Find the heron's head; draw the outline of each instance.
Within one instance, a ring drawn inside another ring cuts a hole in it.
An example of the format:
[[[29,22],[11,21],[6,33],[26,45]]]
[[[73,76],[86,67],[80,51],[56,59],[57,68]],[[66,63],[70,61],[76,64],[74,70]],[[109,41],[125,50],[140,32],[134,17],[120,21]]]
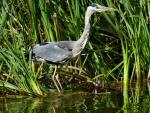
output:
[[[110,11],[114,11],[116,9],[109,7],[107,7],[94,3],[92,4],[88,7],[88,10],[93,13],[96,12],[101,12]]]

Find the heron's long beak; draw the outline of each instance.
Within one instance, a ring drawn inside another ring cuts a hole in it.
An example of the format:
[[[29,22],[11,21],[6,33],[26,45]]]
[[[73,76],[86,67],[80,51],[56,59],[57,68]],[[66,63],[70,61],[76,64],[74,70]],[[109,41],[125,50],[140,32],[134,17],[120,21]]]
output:
[[[110,11],[114,11],[118,10],[110,7],[100,6],[97,8],[97,12],[101,12]]]

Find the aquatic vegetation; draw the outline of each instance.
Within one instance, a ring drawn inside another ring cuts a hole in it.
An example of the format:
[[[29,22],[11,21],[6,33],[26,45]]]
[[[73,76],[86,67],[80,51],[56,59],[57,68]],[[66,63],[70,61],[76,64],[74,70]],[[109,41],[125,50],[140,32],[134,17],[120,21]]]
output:
[[[128,91],[129,80],[137,79],[140,80],[147,77],[150,66],[150,32],[149,28],[150,20],[150,2],[143,0],[138,1],[134,0],[133,1],[127,0],[116,1],[110,0],[102,1],[104,0],[65,0],[67,1],[54,0],[40,1],[36,2],[32,0],[16,0],[12,1],[4,0],[0,5],[1,16],[0,19],[0,90],[5,88],[27,93],[28,94],[43,95],[52,91],[48,86],[51,86],[51,76],[53,72],[53,65],[42,64],[38,62],[32,62],[30,53],[26,58],[25,53],[29,53],[30,48],[37,43],[43,43],[48,41],[77,40],[80,36],[83,30],[84,22],[84,17],[85,11],[88,5],[93,2],[116,8],[118,10],[110,14],[108,13],[97,15],[96,13],[91,20],[93,22],[90,37],[90,41],[83,52],[83,54],[73,64],[69,64],[71,68],[62,69],[61,76],[62,82],[67,86],[67,81],[76,76],[78,76],[78,82],[82,81],[83,79],[87,82],[102,84],[102,81],[118,81],[124,78],[124,87],[125,91]]]

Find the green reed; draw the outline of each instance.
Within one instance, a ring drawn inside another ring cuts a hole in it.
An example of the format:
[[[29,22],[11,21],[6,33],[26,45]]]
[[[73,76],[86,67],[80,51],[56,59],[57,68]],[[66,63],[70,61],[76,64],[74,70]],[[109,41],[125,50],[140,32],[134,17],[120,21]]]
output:
[[[122,45],[123,58],[124,64],[124,87],[123,91],[124,97],[124,106],[125,108],[128,107],[128,102],[129,104],[128,97],[128,88],[129,82],[128,82],[130,78],[128,77],[130,76],[129,73],[133,73],[132,75],[136,76],[137,79],[139,83],[145,76],[143,75],[148,73],[149,61],[148,53],[150,55],[148,48],[150,48],[149,41],[150,43],[149,34],[149,25],[148,21],[149,16],[147,12],[148,12],[149,2],[143,1],[132,3],[129,1],[123,1],[123,7],[122,9],[120,4],[118,4],[119,13],[121,17],[120,21],[116,20],[118,21],[114,24],[112,23],[113,26],[119,34],[123,34],[121,35],[119,35]],[[143,73],[144,70],[146,70],[146,73]],[[139,94],[139,90],[137,90],[138,92]],[[146,3],[146,7],[145,5]]]
[[[2,18],[0,20],[0,24],[1,22],[0,27],[0,42],[2,40],[3,34],[3,30],[5,26],[8,16],[8,12],[7,14],[8,10],[8,6],[7,1],[8,0],[4,1],[3,0],[2,4],[4,7],[3,6],[1,10],[2,10],[1,16]]]
[[[7,77],[6,82],[8,84],[7,82],[10,82],[10,84],[12,80],[14,81],[13,84],[16,88],[16,90],[23,91],[30,94],[40,95],[44,95],[43,94],[41,90],[42,87],[41,86],[37,80],[38,78],[37,72],[35,72],[34,67],[33,68],[31,61],[31,57],[28,64],[24,56],[24,52],[22,48],[21,49],[20,53],[17,53],[16,50],[14,50],[11,44],[5,40],[6,42],[6,48],[1,48],[0,55],[2,57],[0,57],[5,63],[5,67],[6,65],[9,69],[7,73],[4,69],[4,76],[6,76]],[[5,82],[1,82],[2,85],[2,83],[5,84]],[[6,86],[4,85],[4,87],[8,87],[6,84]]]
[[[8,1],[4,0],[1,8],[0,29],[0,49],[0,63],[1,61],[0,70],[0,86],[6,87],[10,87],[18,89],[29,93],[33,93],[38,95],[42,95],[47,92],[45,87],[38,80],[42,75],[44,73],[48,74],[50,69],[44,69],[43,66],[39,66],[38,63],[32,63],[31,57],[28,63],[25,57],[25,53],[28,52],[31,47],[37,43],[43,43],[47,41],[75,40],[79,39],[82,33],[84,26],[84,18],[86,9],[89,4],[93,2],[116,8],[118,10],[115,12],[99,14],[94,14],[91,19],[92,26],[90,36],[90,43],[87,44],[85,49],[82,53],[88,54],[87,60],[85,62],[86,55],[81,55],[78,65],[74,65],[78,68],[82,68],[82,70],[88,73],[88,77],[92,80],[95,80],[100,83],[101,78],[111,79],[112,80],[120,80],[122,76],[124,80],[124,88],[127,92],[130,77],[130,73],[139,80],[143,79],[146,73],[147,76],[150,65],[150,58],[149,60],[150,52],[150,43],[149,25],[150,11],[150,5],[149,1],[141,0],[137,2],[133,1],[125,0],[115,2],[111,0],[105,0],[107,1],[99,0],[71,0],[61,1],[55,0],[43,1],[37,0],[39,1],[28,0]],[[38,68],[34,68],[38,66]],[[5,83],[6,85],[2,85]]]

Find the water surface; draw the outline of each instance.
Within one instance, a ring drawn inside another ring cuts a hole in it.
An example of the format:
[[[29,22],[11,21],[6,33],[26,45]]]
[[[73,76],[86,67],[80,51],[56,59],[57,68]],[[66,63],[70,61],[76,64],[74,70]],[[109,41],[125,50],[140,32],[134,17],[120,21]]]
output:
[[[121,111],[122,107],[122,94],[113,94],[108,92],[99,94],[93,94],[82,92],[77,92],[75,93],[68,93],[62,96],[54,95],[50,95],[49,97],[43,98],[39,98],[27,97],[23,99],[7,99],[1,98],[0,101],[0,109],[1,113],[33,113],[31,112],[38,113],[86,113],[84,112],[91,113],[116,113],[117,111]]]
[[[40,97],[34,97],[14,98],[0,98],[0,113],[124,113],[149,113],[150,111],[150,93],[149,89],[150,85],[149,84],[146,86],[141,87],[137,87],[136,85],[132,88],[130,88],[128,99],[129,100],[128,107],[127,109],[124,109],[123,98],[123,92],[122,91],[108,92],[102,92],[98,94],[89,93],[85,92],[67,92],[61,96],[55,93],[56,94],[52,94],[48,95],[50,96],[38,98]]]

